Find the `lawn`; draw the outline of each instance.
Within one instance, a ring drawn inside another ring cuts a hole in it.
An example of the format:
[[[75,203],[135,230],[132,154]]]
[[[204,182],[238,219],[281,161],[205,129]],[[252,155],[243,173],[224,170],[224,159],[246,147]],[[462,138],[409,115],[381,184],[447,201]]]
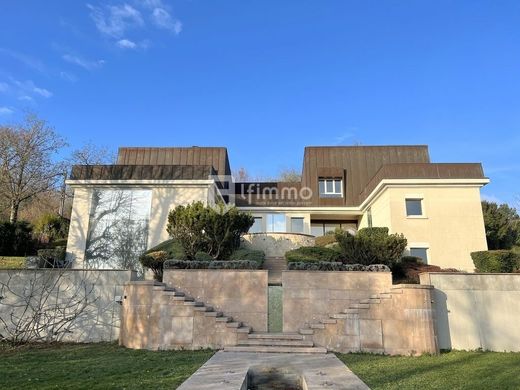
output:
[[[25,388],[56,389],[175,389],[213,355],[213,351],[206,350],[194,351],[162,351],[158,352],[126,349],[110,343],[99,344],[68,344],[26,347],[16,350],[8,350],[5,345],[0,346],[0,390]]]
[[[451,390],[462,389],[520,389],[520,353],[469,352],[453,351],[434,356],[408,357],[396,357],[362,354],[338,354],[337,356],[373,390],[384,389],[447,389]]]
[[[0,269],[16,269],[25,268],[25,257],[16,257],[0,256]]]

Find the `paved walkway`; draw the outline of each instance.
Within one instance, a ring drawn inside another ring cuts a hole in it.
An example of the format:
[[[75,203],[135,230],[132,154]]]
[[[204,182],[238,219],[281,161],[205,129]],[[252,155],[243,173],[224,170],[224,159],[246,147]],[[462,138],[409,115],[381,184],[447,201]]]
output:
[[[177,389],[182,390],[247,390],[247,373],[250,368],[261,369],[283,368],[284,371],[300,374],[303,378],[308,390],[325,390],[369,390],[368,386],[363,382],[351,371],[333,354],[314,355],[308,354],[284,354],[236,352],[227,352],[219,351]]]

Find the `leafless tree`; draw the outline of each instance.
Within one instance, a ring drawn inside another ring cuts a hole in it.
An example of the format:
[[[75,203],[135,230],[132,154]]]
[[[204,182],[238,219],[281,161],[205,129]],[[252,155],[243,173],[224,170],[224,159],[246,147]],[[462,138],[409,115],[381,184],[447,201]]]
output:
[[[102,146],[97,146],[91,141],[89,141],[80,148],[73,151],[68,161],[69,161],[71,165],[89,165],[112,164],[115,162],[115,154],[106,147]]]
[[[24,120],[18,124],[0,126],[0,196],[8,203],[10,211],[9,219],[12,223],[17,221],[21,204],[38,195],[56,187],[57,183],[62,176],[65,168],[63,163],[54,163],[53,158],[66,144],[63,138],[56,133],[45,121],[32,114],[27,114]]]
[[[0,279],[0,340],[4,340],[13,345],[17,345],[32,342],[48,342],[61,341],[72,333],[82,331],[81,326],[82,319],[89,319],[96,318],[98,309],[95,304],[98,299],[93,292],[96,281],[90,274],[88,270],[72,271],[65,269],[34,270],[27,281],[27,271],[14,270],[8,272],[7,278]]]
[[[278,177],[278,181],[285,182],[300,182],[301,180],[301,175],[296,169],[292,168],[287,168],[289,169],[282,169],[279,173]]]

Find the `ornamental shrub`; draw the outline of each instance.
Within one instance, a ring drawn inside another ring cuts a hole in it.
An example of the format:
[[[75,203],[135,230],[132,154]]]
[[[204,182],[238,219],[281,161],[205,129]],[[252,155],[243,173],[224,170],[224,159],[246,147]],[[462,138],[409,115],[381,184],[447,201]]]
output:
[[[255,250],[243,248],[239,248],[233,252],[229,258],[229,260],[250,260],[255,261],[261,266],[263,263],[265,259],[265,254],[263,251],[259,250]]]
[[[377,227],[373,228],[364,228],[359,230],[355,236],[343,231],[336,231],[335,235],[338,242],[341,254],[347,263],[359,263],[364,265],[379,264],[383,264],[391,266],[399,261],[407,245],[407,239],[401,234],[388,234],[388,228],[384,227]]]
[[[67,237],[69,226],[70,221],[62,216],[55,214],[48,213],[41,216],[34,224],[34,230],[40,242],[53,242],[62,239],[66,239]]]
[[[292,262],[288,263],[288,269],[291,270],[319,271],[351,271],[378,272],[390,272],[390,268],[388,266],[379,264],[371,265],[367,266],[359,264],[344,264],[340,262],[333,262],[320,261],[316,262]]]
[[[511,273],[520,269],[520,256],[511,251],[505,250],[491,250],[489,251],[484,251],[472,252],[471,255],[477,272],[502,273]]]
[[[17,221],[16,223],[4,222],[0,222],[0,256],[25,256],[34,253],[34,242],[32,238],[32,229],[28,222],[22,221]]]
[[[41,249],[37,251],[38,256],[39,260],[38,267],[41,268],[62,268],[66,266],[66,251],[65,247],[57,247],[52,249]]]
[[[340,253],[332,249],[324,247],[312,246],[302,247],[292,250],[286,252],[285,257],[288,262],[318,262],[322,261],[327,262],[341,262],[341,257],[342,257]]]
[[[145,253],[148,253],[160,251],[166,251],[168,259],[172,259],[185,260],[186,256],[183,248],[181,244],[177,240],[173,239],[169,239],[146,251]]]
[[[315,240],[315,245],[321,247],[326,247],[333,244],[337,243],[336,234],[335,230],[334,232],[330,231],[332,232],[327,232],[325,235],[316,237]]]
[[[182,246],[188,260],[194,260],[197,252],[204,252],[208,254],[214,259],[228,259],[234,250],[239,248],[241,235],[247,232],[254,222],[253,217],[247,213],[241,212],[235,207],[226,207],[221,204],[215,207],[206,206],[201,202],[196,202],[186,206],[180,205],[169,212],[167,230],[171,237],[177,240]]]
[[[139,260],[143,267],[151,270],[153,274],[155,280],[162,282],[163,276],[163,271],[164,263],[168,258],[168,253],[165,251],[156,251],[152,252],[148,252],[140,256]]]
[[[229,260],[219,261],[215,260],[211,261],[183,260],[167,260],[164,264],[164,269],[242,269],[255,270],[260,268],[258,262],[251,260]]]

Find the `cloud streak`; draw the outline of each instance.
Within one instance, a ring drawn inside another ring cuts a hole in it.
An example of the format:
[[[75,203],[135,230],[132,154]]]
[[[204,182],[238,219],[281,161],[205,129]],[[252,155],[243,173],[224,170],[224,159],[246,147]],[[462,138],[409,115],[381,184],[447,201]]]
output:
[[[10,57],[20,62],[26,66],[35,70],[41,73],[45,73],[46,71],[45,65],[40,60],[20,52],[4,48],[0,48],[0,54]]]
[[[137,44],[134,42],[130,40],[126,39],[122,39],[116,42],[117,46],[124,49],[133,49],[137,48]]]
[[[105,64],[105,61],[101,59],[97,60],[90,60],[83,58],[82,57],[70,54],[64,54],[62,57],[63,60],[70,63],[81,67],[89,71],[97,69],[101,67]]]
[[[11,109],[11,108],[3,106],[0,106],[0,116],[4,116],[12,114],[15,111]]]
[[[139,11],[127,3],[121,5],[98,7],[88,4],[87,5],[90,11],[90,17],[94,22],[96,27],[101,33],[114,38],[121,38],[129,28],[142,26],[144,25],[144,21]]]

